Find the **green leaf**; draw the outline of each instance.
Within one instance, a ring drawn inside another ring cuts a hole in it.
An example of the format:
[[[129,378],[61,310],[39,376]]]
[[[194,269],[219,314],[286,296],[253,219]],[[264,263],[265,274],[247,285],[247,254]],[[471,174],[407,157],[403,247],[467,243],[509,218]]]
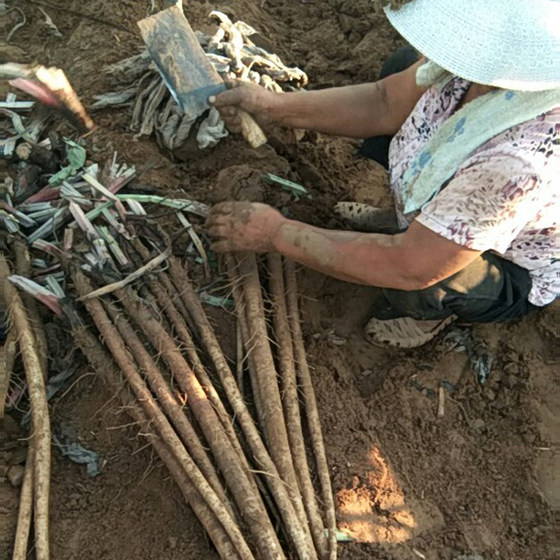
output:
[[[63,168],[49,179],[49,185],[53,187],[57,186],[70,177],[83,167],[86,161],[86,151],[83,147],[72,141],[65,138],[65,142],[67,147],[66,152],[66,158],[69,164],[69,165]]]
[[[309,196],[308,190],[303,186],[291,181],[282,178],[270,173],[264,175],[264,181],[269,184],[278,185],[284,190],[296,196],[297,198]]]
[[[357,540],[356,539],[345,533],[341,531],[337,530],[336,532],[336,536],[337,542],[354,542]],[[329,530],[325,528],[325,532],[328,538],[329,534]]]

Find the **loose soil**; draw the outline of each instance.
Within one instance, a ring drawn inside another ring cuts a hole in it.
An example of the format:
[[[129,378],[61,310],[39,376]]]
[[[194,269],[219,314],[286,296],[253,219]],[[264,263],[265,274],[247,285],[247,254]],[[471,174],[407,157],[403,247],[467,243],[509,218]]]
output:
[[[559,375],[560,308],[553,307],[513,324],[476,327],[495,358],[491,377],[484,387],[478,384],[462,352],[450,352],[441,338],[419,350],[373,349],[360,335],[375,290],[340,283],[308,271],[300,271],[300,288],[303,298],[306,338],[337,501],[339,525],[359,541],[341,545],[340,559],[550,560],[560,557],[557,528],[560,503],[558,450],[560,414]],[[99,378],[85,366],[77,373],[72,388],[52,402],[52,419],[72,426],[84,445],[100,453],[103,471],[95,479],[54,450],[52,482],[52,557],[57,560],[107,560],[216,559],[209,542],[158,459]],[[100,129],[88,139],[90,157],[103,163],[116,149],[121,160],[140,165],[152,160],[154,166],[141,181],[170,196],[180,193],[210,203],[232,198],[272,202],[301,220],[336,228],[331,206],[338,200],[357,200],[380,204],[388,202],[386,174],[378,166],[357,156],[355,142],[307,133],[298,142],[290,131],[271,130],[269,144],[255,152],[237,138],[229,138],[213,150],[201,152],[188,148],[177,154],[163,154],[152,139],[136,139],[128,129],[129,113],[115,110],[93,114]],[[259,29],[284,60],[308,71],[312,88],[355,83],[374,79],[384,59],[401,42],[383,18],[379,7],[368,0],[262,0],[234,0],[225,9]],[[87,106],[94,96],[109,89],[101,70],[106,65],[136,53],[142,48],[134,22],[147,14],[150,1],[124,0],[117,2],[59,0],[64,11],[45,8],[64,36],[54,38],[42,21],[44,16],[30,0],[18,2],[29,20],[4,51],[6,60],[57,65],[64,69]],[[6,481],[7,470],[24,451],[18,426],[9,415],[0,426],[0,557],[8,557],[19,493]],[[272,172],[306,185],[313,198],[296,202],[259,180],[263,172]],[[195,28],[207,27],[206,14],[223,4],[199,1],[186,8]],[[226,348],[231,348],[232,321],[228,314],[210,311]],[[130,33],[69,14],[67,8],[123,25]],[[438,388],[446,383],[445,415],[437,418]]]

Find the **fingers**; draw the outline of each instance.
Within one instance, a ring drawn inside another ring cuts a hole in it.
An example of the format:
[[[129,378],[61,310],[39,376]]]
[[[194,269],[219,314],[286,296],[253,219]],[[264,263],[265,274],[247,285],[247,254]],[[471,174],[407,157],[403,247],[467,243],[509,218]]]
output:
[[[258,113],[262,111],[262,96],[264,92],[263,88],[240,80],[228,83],[230,88],[216,96],[211,96],[208,101],[213,106],[218,110],[227,127],[231,132],[236,133],[242,132],[242,120],[239,114],[240,109],[256,117]]]
[[[213,214],[208,217],[206,221],[206,228],[223,227],[227,223],[232,224],[232,219],[231,214],[226,213],[222,214],[216,213],[218,214]]]
[[[211,245],[210,250],[218,253],[230,252],[234,250],[233,242],[230,237],[231,235],[231,213],[235,204],[234,202],[226,202],[215,205],[206,221],[206,230],[208,235],[215,240]]]
[[[209,103],[219,109],[223,107],[232,106],[237,106],[241,105],[244,99],[244,93],[242,88],[236,86],[232,89],[229,89],[223,92],[216,96],[209,97]]]
[[[206,229],[210,235],[213,235],[215,230],[223,226],[223,220],[224,218],[217,216],[212,216],[207,219],[205,226]]]
[[[226,225],[222,220],[218,219],[214,219],[208,221],[206,225],[206,230],[209,236],[216,239],[223,238],[227,237],[225,230],[226,230]]]
[[[237,106],[228,104],[220,105],[222,102],[219,98],[222,96],[218,96],[218,98],[212,97],[209,100],[210,104],[214,98],[213,104],[218,110],[228,130],[234,133],[240,133],[242,129],[242,123],[239,114],[239,110]]]
[[[209,219],[216,216],[220,214],[228,214],[234,211],[235,207],[238,203],[235,201],[228,201],[220,203],[213,206],[209,215]]]
[[[206,221],[205,226],[207,231],[210,236],[215,238],[226,237],[226,233],[225,231],[228,227],[231,228],[232,214],[235,208],[235,202],[230,201],[230,202],[219,203],[213,207]]]
[[[237,115],[239,114],[239,110],[235,107],[229,106],[225,106],[227,107],[221,107],[220,112],[224,117],[233,118]]]
[[[236,214],[238,218],[243,216],[239,213],[244,213],[252,211],[265,206],[265,205],[257,203],[246,201],[235,201],[232,200],[224,202],[218,203],[213,206],[210,213],[210,216],[214,215],[223,214]]]
[[[206,226],[208,229],[209,233],[217,232],[220,237],[219,228],[223,233],[227,230],[234,230],[237,224],[246,225],[249,221],[251,216],[260,206],[254,203],[235,201],[229,201],[217,204],[213,207],[206,221]]]
[[[214,226],[207,229],[207,231],[208,235],[216,240],[227,240],[228,238],[225,234],[223,230],[223,226]]]
[[[247,82],[239,79],[227,79],[226,78],[225,83],[228,89],[233,89],[238,87],[242,87],[243,85],[247,85]]]

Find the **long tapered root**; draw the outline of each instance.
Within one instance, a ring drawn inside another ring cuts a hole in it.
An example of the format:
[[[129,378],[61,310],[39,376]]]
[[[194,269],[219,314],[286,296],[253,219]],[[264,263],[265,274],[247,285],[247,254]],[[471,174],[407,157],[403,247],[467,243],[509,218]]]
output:
[[[27,558],[33,509],[33,489],[34,453],[32,443],[28,449],[24,476],[20,494],[20,500],[16,530],[16,535],[14,541],[13,553],[12,560],[24,560]]]
[[[277,349],[282,389],[282,394],[289,440],[299,485],[315,545],[321,557],[326,558],[328,551],[327,539],[324,530],[324,526],[314,488],[308,463],[301,420],[297,378],[294,357],[294,343],[288,317],[282,260],[281,256],[277,254],[268,254],[269,281],[272,300],[272,308],[274,331],[277,343]]]
[[[171,277],[197,329],[198,334],[208,353],[237,420],[240,424],[249,446],[261,471],[265,473],[266,480],[277,505],[288,534],[293,543],[299,558],[315,558],[313,551],[310,547],[306,532],[300,523],[287,489],[264,443],[257,427],[249,411],[212,327],[206,315],[198,297],[188,280],[185,272],[177,260],[172,258],[169,264]],[[246,324],[244,316],[239,322]]]
[[[90,333],[75,310],[67,307],[65,312],[70,320],[75,341],[95,370],[101,372],[104,379],[114,392],[119,394],[124,408],[133,420],[137,422],[142,432],[150,441],[155,450],[168,469],[190,506],[214,544],[219,555],[222,560],[240,560],[244,557],[239,554],[221,523],[191,480],[186,474],[182,466],[173,452],[160,437],[155,434],[146,414],[130,394],[122,389],[120,374],[114,361],[95,336]]]
[[[161,437],[172,451],[188,477],[204,497],[206,502],[221,523],[243,560],[250,560],[254,557],[243,536],[240,529],[231,517],[227,509],[203,476],[186,450],[170,424],[161,411],[139,374],[137,366],[130,356],[122,339],[97,299],[91,299],[86,302],[87,309],[104,339],[116,362],[122,370],[136,397]],[[81,272],[75,271],[74,280],[79,293],[86,294],[91,292],[91,287]]]
[[[293,261],[285,261],[285,272],[286,298],[290,323],[294,344],[294,352],[297,366],[297,370],[304,401],[305,410],[321,488],[321,495],[324,504],[329,538],[329,560],[335,560],[337,553],[336,526],[336,514],[328,465],[318,410],[310,372],[305,351],[301,329],[295,265]]]
[[[21,296],[8,280],[10,273],[8,262],[4,256],[0,254],[0,279],[3,301],[9,311],[17,336],[20,352],[24,366],[29,396],[33,429],[33,504],[36,554],[37,560],[48,560],[50,556],[49,537],[49,508],[50,486],[51,446],[51,435],[49,413],[45,387],[43,363],[37,352],[36,338],[28,315]]]

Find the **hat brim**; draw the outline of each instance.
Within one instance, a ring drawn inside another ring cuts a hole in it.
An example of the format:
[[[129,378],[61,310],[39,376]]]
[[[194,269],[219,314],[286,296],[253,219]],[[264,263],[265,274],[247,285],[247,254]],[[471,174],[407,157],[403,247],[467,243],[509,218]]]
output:
[[[429,59],[450,72],[469,81],[507,89],[534,91],[560,88],[560,0],[442,0],[415,0],[397,9],[385,8],[386,15],[393,26],[410,44]]]

